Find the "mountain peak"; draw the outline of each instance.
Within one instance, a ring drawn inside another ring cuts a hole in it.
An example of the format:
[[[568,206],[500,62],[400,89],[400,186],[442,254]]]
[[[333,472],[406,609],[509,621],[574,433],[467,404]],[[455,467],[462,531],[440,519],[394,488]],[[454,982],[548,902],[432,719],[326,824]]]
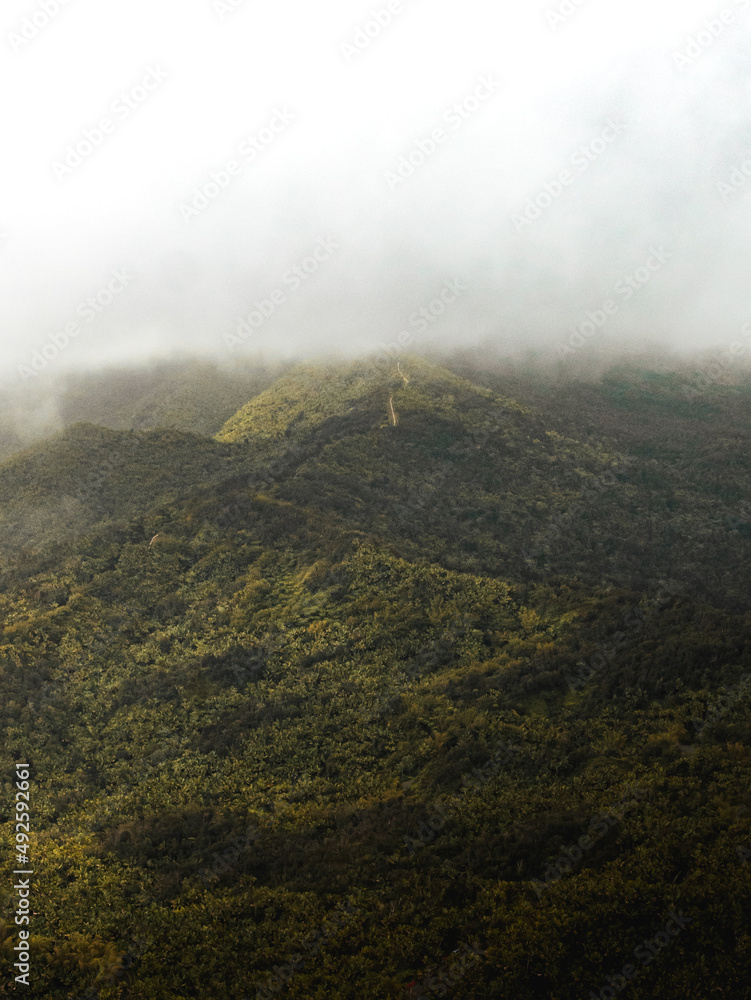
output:
[[[314,430],[331,418],[341,418],[351,414],[368,415],[376,428],[396,427],[406,413],[431,413],[438,417],[458,419],[461,411],[487,407],[495,401],[515,409],[523,409],[509,400],[502,400],[488,389],[481,388],[442,367],[411,354],[387,363],[370,360],[336,364],[301,365],[245,405],[227,421],[215,438],[222,442],[251,441],[271,452],[297,438]]]

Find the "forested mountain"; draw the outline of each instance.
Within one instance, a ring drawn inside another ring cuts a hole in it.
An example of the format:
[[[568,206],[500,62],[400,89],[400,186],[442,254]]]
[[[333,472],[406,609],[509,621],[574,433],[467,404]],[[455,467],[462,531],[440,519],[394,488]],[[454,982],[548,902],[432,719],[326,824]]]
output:
[[[82,390],[61,431],[0,465],[0,736],[7,765],[2,791],[2,996],[23,993],[14,980],[15,761],[30,764],[33,989],[40,998],[225,998],[581,998],[623,988],[632,998],[751,997],[749,755],[751,472],[748,445],[751,382],[743,378],[691,396],[684,374],[624,363],[590,379],[485,365],[466,355],[447,367],[406,355],[395,365],[370,360],[219,377],[203,373],[170,404],[150,385],[151,417],[139,392],[121,390],[116,416],[104,427],[96,393]]]
[[[114,369],[71,371],[54,378],[51,374],[9,386],[0,386],[0,460],[6,459],[29,446],[47,439],[55,433],[81,422],[123,431],[171,428],[212,436],[242,404],[267,387],[289,367],[288,363],[241,362],[229,369],[205,360],[189,359],[136,365]]]

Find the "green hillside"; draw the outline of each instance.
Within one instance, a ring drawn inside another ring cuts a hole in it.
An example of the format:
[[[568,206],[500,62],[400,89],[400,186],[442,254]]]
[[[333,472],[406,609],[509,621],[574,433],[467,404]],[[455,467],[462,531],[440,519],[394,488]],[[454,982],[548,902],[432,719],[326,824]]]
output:
[[[253,396],[267,388],[289,365],[250,363],[230,369],[222,368],[208,361],[185,361],[163,362],[159,365],[125,368],[112,372],[85,372],[68,375],[60,388],[59,413],[65,426],[80,422],[94,423],[117,430],[145,430],[157,427],[169,427],[208,436],[213,435],[233,413]]]
[[[169,427],[118,431],[81,423],[0,465],[0,742],[7,763],[1,795],[0,996],[23,993],[13,982],[17,865],[14,763],[30,764],[33,995],[52,998],[304,998],[578,1000],[625,980],[631,998],[745,998],[751,953],[750,648],[745,497],[751,484],[743,449],[748,397],[731,391],[703,414],[643,397],[644,372],[598,378],[584,401],[573,383],[438,365],[410,356],[392,370],[369,363],[300,366],[250,398],[212,437]],[[728,442],[714,477],[710,442]],[[662,438],[652,426],[658,406],[668,410]]]
[[[79,423],[52,439],[16,455],[0,467],[0,551],[7,556],[22,548],[36,552],[55,542],[86,533],[91,527],[125,519],[161,500],[176,502],[203,483],[222,481],[244,466],[235,448],[219,446],[208,438],[166,429],[143,432],[119,432]]]
[[[227,369],[212,362],[190,359],[96,371],[86,370],[67,372],[54,377],[54,373],[37,380],[0,386],[0,462],[64,429],[80,423],[88,423],[118,431],[130,431],[169,428],[210,436],[220,429],[226,420],[251,398],[265,389],[291,365],[284,363],[267,365],[255,360]]]

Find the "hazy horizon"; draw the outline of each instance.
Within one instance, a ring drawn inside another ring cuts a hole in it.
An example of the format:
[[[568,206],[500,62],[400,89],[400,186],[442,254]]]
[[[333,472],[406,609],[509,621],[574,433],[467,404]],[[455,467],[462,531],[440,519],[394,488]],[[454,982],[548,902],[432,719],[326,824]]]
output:
[[[564,0],[499,9],[487,2],[389,0],[377,4],[282,8],[249,0],[95,4],[90,0],[13,2],[6,8],[3,83],[14,98],[1,113],[10,151],[3,164],[6,198],[0,217],[0,267],[4,273],[2,383],[30,385],[69,371],[196,355],[227,364],[252,354],[273,360],[330,355],[349,357],[377,352],[401,339],[406,350],[443,352],[487,343],[513,357],[530,350],[543,357],[608,353],[727,350],[751,318],[739,266],[749,215],[746,182],[751,174],[751,140],[746,123],[750,92],[743,70],[749,47],[747,2],[662,4]]]

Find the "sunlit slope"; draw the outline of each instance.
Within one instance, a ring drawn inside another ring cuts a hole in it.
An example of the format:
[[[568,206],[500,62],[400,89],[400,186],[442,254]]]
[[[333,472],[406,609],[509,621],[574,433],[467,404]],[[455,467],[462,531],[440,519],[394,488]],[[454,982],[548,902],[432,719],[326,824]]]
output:
[[[391,540],[399,552],[460,569],[521,578],[577,577],[589,583],[644,587],[658,579],[676,578],[694,596],[744,607],[751,597],[746,567],[751,558],[751,470],[747,457],[748,406],[735,390],[687,411],[666,403],[664,380],[614,371],[597,385],[537,384],[531,377],[489,379],[493,388],[482,387],[439,366],[409,357],[384,369],[365,365],[336,369],[305,367],[254,399],[225,426],[219,438],[247,441],[268,462],[264,488],[291,503],[328,512],[345,524]],[[660,407],[644,392],[654,384],[660,389]]]
[[[249,403],[225,425],[217,440],[248,442],[286,471],[275,480],[279,497],[297,504],[327,509],[349,525],[373,530],[384,536],[457,568],[517,574],[524,566],[523,547],[561,503],[571,502],[587,479],[601,474],[617,462],[616,454],[551,431],[543,417],[514,400],[475,385],[441,367],[410,356],[387,369],[364,365],[335,369],[306,367],[281,380]]]
[[[530,410],[426,362],[410,359],[397,368],[382,370],[365,364],[330,367],[301,367],[243,406],[214,439],[170,429],[125,433],[81,423],[0,465],[0,551],[34,548],[84,532],[99,524],[131,518],[157,503],[178,503],[189,496],[213,491],[229,505],[263,491],[297,507],[314,506],[357,530],[377,532],[397,544],[420,540],[425,531],[434,536],[432,557],[454,559],[457,568],[476,569],[472,556],[478,510],[488,531],[485,567],[500,571],[513,567],[497,565],[500,533],[512,526],[516,549],[563,492],[575,490],[584,478],[610,466],[613,456],[546,431],[543,422]]]
[[[242,407],[224,426],[216,436],[219,441],[252,441],[267,449],[269,454],[280,452],[294,443],[329,425],[345,432],[350,428],[361,429],[363,425],[381,429],[400,423],[407,414],[428,413],[440,419],[461,420],[468,428],[480,425],[487,410],[497,398],[491,391],[481,388],[443,368],[415,357],[408,357],[397,365],[381,366],[366,361],[336,365],[301,365]],[[505,401],[505,406],[519,411],[523,409],[511,401]]]
[[[214,439],[167,429],[124,434],[82,424],[0,465],[0,553],[35,548],[146,513],[156,504],[167,510],[203,496],[240,530],[247,525],[255,496],[272,498],[288,512],[304,511],[347,531],[371,536],[407,558],[431,561],[453,569],[515,579],[577,578],[587,583],[643,588],[672,577],[692,596],[744,608],[751,596],[747,567],[751,557],[751,481],[741,397],[719,398],[703,420],[674,413],[670,420],[630,399],[613,398],[608,380],[583,399],[552,383],[544,392],[521,379],[487,389],[424,360],[410,357],[383,368],[367,362],[299,367],[241,406]],[[197,399],[194,412],[210,405]]]

